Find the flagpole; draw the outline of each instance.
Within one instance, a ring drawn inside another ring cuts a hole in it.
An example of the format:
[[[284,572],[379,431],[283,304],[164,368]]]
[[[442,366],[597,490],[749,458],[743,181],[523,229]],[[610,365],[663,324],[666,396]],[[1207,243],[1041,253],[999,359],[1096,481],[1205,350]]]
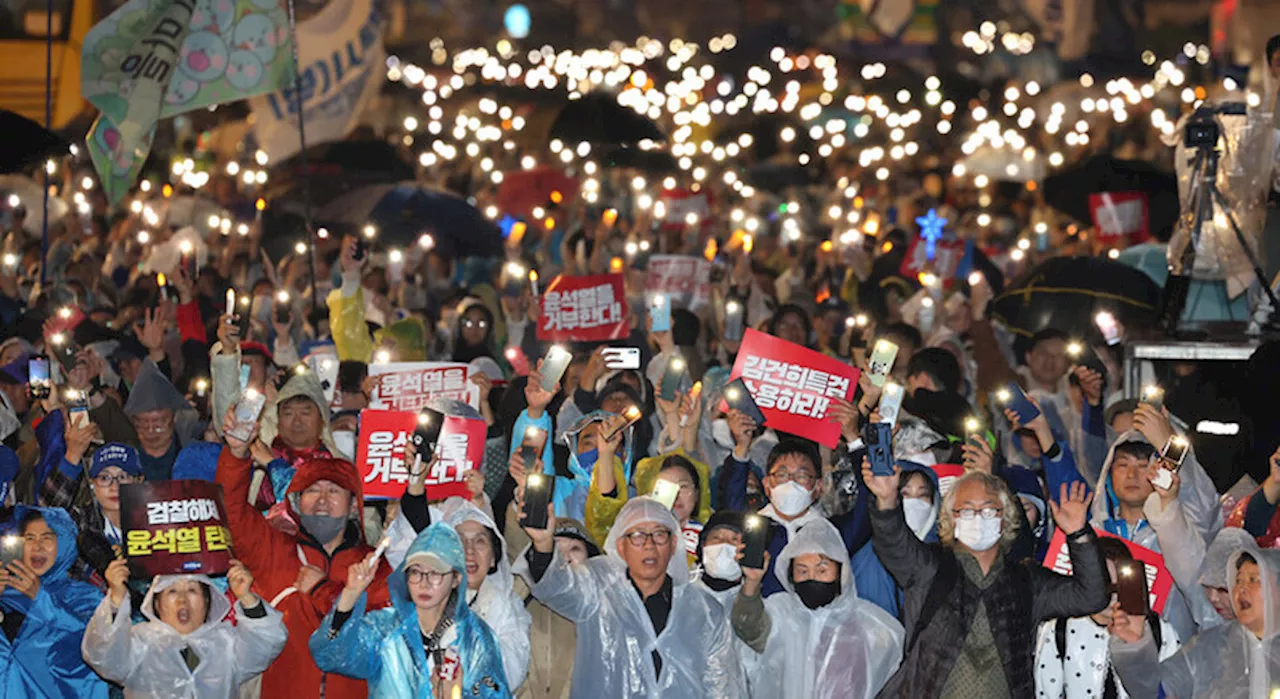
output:
[[[317,307],[317,269],[315,237],[312,228],[312,206],[310,186],[310,172],[308,163],[304,113],[302,101],[301,65],[299,59],[298,36],[296,30],[296,21],[295,0],[287,0],[289,28],[291,37],[293,62],[295,70],[293,96],[297,116],[300,146],[300,161],[303,174],[303,211],[311,273],[311,302],[313,314]]]
[[[47,0],[46,15],[46,27],[45,126],[46,130],[52,132],[52,84],[53,0]],[[43,172],[43,211],[41,241],[40,292],[44,296],[47,277],[47,256],[49,244],[48,232],[50,174],[46,162],[42,162],[40,166]]]

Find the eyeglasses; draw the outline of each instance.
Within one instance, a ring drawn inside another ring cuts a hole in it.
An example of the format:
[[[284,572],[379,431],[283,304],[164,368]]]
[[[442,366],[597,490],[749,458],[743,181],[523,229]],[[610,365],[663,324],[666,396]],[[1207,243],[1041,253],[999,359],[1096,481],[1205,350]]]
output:
[[[634,531],[624,535],[631,545],[637,548],[645,547],[647,541],[651,541],[657,546],[661,546],[667,544],[673,534],[669,530],[664,528],[652,532],[638,531]]]
[[[453,571],[447,572],[425,571],[415,568],[405,569],[405,575],[408,582],[412,584],[416,584],[425,581],[428,586],[438,586],[453,575]]]
[[[793,473],[786,471],[780,470],[769,474],[769,477],[776,483],[780,484],[792,481],[803,487],[807,487],[816,480],[816,476],[808,472],[801,472]]]
[[[990,520],[998,518],[1002,515],[1002,509],[995,507],[985,507],[980,509],[966,508],[953,510],[953,515],[959,519],[970,520],[979,515],[984,519]]]
[[[133,483],[135,477],[128,474],[119,475],[105,474],[100,474],[93,479],[96,485],[103,487],[109,487],[113,485]]]

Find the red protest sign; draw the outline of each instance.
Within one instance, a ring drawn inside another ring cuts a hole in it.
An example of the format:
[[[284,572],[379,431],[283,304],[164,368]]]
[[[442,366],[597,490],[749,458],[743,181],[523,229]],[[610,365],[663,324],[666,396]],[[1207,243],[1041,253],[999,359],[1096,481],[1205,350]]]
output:
[[[922,238],[917,238],[911,241],[909,249],[900,266],[900,274],[909,279],[916,280],[919,274],[927,269],[939,277],[946,287],[954,282],[957,270],[965,252],[965,240],[936,240],[935,259],[930,263],[927,258],[927,241]]]
[[[938,482],[939,498],[946,496],[954,485],[955,481],[965,473],[965,469],[962,465],[952,464],[937,464],[931,467],[937,476]]]
[[[582,276],[557,276],[548,286],[542,297],[536,338],[546,341],[599,341],[617,339],[628,335],[627,307],[622,274],[603,274]]]
[[[1106,192],[1089,194],[1089,205],[1092,218],[1099,240],[1106,244],[1137,244],[1149,239],[1149,208],[1147,195],[1143,192],[1127,191],[1129,192]]]
[[[670,295],[673,308],[679,307],[691,309],[696,309],[709,301],[711,294],[710,274],[712,266],[710,262],[700,257],[675,255],[654,255],[649,260],[646,273],[645,292],[647,298],[652,298],[654,294],[664,293]]]
[[[405,447],[417,424],[417,412],[365,410],[361,412],[359,437],[356,453],[356,466],[362,478],[365,499],[401,498],[408,482],[410,465],[405,462]],[[465,472],[482,466],[487,428],[485,421],[455,416],[446,416],[436,446],[436,460],[426,478],[427,497],[432,501],[456,495],[469,498],[463,479]],[[430,460],[427,454],[423,454],[424,468]]]
[[[711,198],[706,191],[693,192],[686,189],[666,189],[661,192],[659,200],[662,204],[665,211],[662,219],[664,228],[679,228],[689,225],[689,215],[693,214],[700,226],[710,226],[713,222],[711,207]]]
[[[426,486],[428,498],[433,501],[453,496],[459,496],[470,499],[471,493],[466,487],[463,479],[466,472],[483,466],[487,425],[483,420],[448,415],[445,420],[436,447],[436,460],[427,476]]]
[[[373,364],[369,366],[368,375],[376,380],[368,407],[375,410],[416,412],[428,406],[432,400],[437,398],[461,400],[478,409],[479,404],[478,389],[469,379],[469,368],[467,364],[448,362],[397,362],[384,364]]]
[[[753,329],[747,329],[729,380],[741,377],[764,416],[768,425],[776,430],[811,439],[828,447],[836,447],[840,435],[840,424],[827,418],[831,398],[851,400],[858,381],[859,370],[826,355]]]
[[[1165,566],[1163,556],[1152,550],[1095,528],[1095,532],[1102,537],[1114,538],[1123,542],[1134,559],[1143,563],[1146,576],[1150,608],[1158,614],[1162,612],[1169,596],[1173,583],[1172,575]],[[1043,564],[1047,568],[1064,575],[1072,575],[1072,565],[1066,545],[1065,533],[1059,529],[1054,534],[1049,544]]]
[[[224,523],[226,516],[222,487],[218,484],[199,480],[174,480],[120,485],[121,528],[124,534],[126,552],[132,577],[147,578],[163,574],[196,573],[214,575],[225,573],[229,569],[231,537]]]

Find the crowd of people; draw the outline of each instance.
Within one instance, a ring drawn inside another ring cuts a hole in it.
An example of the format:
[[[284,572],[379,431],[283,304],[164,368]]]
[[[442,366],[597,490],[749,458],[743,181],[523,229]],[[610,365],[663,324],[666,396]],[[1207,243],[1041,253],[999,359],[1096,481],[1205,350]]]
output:
[[[1268,697],[1280,681],[1280,560],[1269,550],[1280,530],[1280,448],[1261,487],[1227,504],[1191,444],[1180,459],[1169,448],[1195,437],[1172,408],[1195,400],[1172,379],[1163,401],[1136,399],[1117,366],[1119,347],[1050,327],[1028,337],[1012,334],[989,311],[1008,274],[1054,254],[1093,253],[1086,229],[1057,220],[1047,245],[1024,256],[971,214],[982,193],[961,179],[878,181],[855,163],[832,159],[822,181],[744,203],[708,183],[710,212],[676,227],[653,215],[625,167],[603,173],[598,203],[547,201],[556,221],[505,240],[505,257],[453,259],[424,245],[395,250],[359,233],[314,240],[318,248],[272,260],[261,247],[273,232],[230,176],[215,175],[207,192],[241,220],[245,234],[208,234],[196,261],[167,248],[179,231],[147,220],[143,203],[112,216],[98,191],[78,188],[86,163],[68,159],[54,179],[56,194],[88,203],[51,228],[47,255],[13,209],[0,290],[0,523],[11,531],[0,550],[0,693],[7,697],[725,697]],[[375,386],[371,364],[439,360],[466,364],[479,401],[440,409],[487,423],[485,461],[465,474],[466,497],[435,498],[427,481],[438,455],[406,443],[407,484],[400,499],[367,499],[356,447]],[[834,397],[825,418],[840,429],[834,448],[778,429],[723,401],[743,336],[730,328],[728,305],[741,306],[744,325],[862,370],[849,401]],[[221,485],[234,559],[225,575],[130,576],[121,486],[199,479]],[[610,341],[566,343],[573,359],[560,377],[542,373],[550,343],[540,340],[541,296],[535,279],[616,272],[624,276],[629,334]],[[960,238],[983,240],[968,279],[911,278],[900,270],[926,210],[952,218]],[[654,331],[641,240],[651,252],[706,258],[713,266],[706,299],[671,310],[670,330]],[[885,383],[874,379],[869,354],[885,340],[899,348],[886,375],[905,395],[892,427],[891,471],[873,466],[865,436],[878,423]],[[819,220],[829,205],[851,206],[852,189],[868,227],[851,243]],[[1002,215],[1013,232],[1047,220],[1033,190],[1013,192]],[[457,163],[434,173],[487,207],[495,191]],[[249,391],[266,397],[249,433],[238,430],[236,408]],[[1148,579],[1131,595],[1146,568],[1136,550],[1158,554],[1168,590]],[[673,356],[689,368],[668,399],[658,387]],[[308,357],[338,360],[337,386],[325,387]],[[528,498],[534,477],[555,482],[545,513]],[[607,347],[635,348],[639,368],[613,368]],[[999,396],[1016,385],[1036,414],[1014,410]],[[46,391],[31,367],[44,357],[54,371]],[[523,448],[530,427],[549,436],[533,449]],[[740,206],[758,226],[745,237]],[[224,306],[230,288],[243,303]]]

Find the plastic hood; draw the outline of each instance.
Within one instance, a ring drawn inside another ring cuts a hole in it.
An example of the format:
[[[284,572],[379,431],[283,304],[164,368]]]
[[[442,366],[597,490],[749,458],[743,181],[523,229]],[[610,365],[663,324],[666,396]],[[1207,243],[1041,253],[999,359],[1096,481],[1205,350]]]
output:
[[[1258,563],[1262,582],[1262,594],[1264,606],[1264,639],[1271,639],[1280,634],[1280,550],[1263,550],[1248,552]],[[1228,558],[1226,573],[1229,581],[1229,588],[1234,597],[1237,574],[1237,561],[1246,551],[1237,551]]]
[[[682,529],[669,509],[650,496],[641,496],[630,500],[623,506],[609,532],[605,545],[606,555],[626,568],[626,563],[618,552],[618,542],[621,537],[635,527],[646,524],[657,524],[667,527],[672,533],[671,541],[673,553],[667,565],[667,571],[676,586],[687,584],[691,578],[687,558],[684,554]]]
[[[206,586],[210,593],[210,604],[205,622],[190,635],[197,635],[220,624],[232,610],[232,604],[225,594],[218,590],[209,576],[198,574],[184,574],[180,575],[159,575],[155,577],[142,603],[141,613],[151,622],[164,623],[156,614],[154,608],[155,597],[170,587],[180,582],[193,581]]]
[[[850,560],[843,541],[838,530],[827,519],[816,519],[800,529],[779,554],[775,568],[779,582],[788,593],[796,593],[789,574],[792,561],[798,556],[808,554],[823,554],[841,565],[841,599],[854,599],[857,593],[851,570]]]

